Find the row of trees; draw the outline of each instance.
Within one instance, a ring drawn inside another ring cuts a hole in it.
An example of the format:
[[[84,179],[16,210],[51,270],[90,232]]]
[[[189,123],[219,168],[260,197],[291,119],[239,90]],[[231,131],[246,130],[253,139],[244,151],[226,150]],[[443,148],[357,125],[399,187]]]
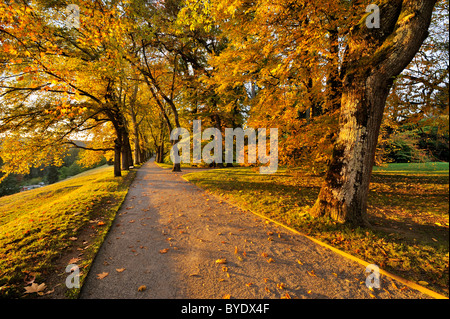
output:
[[[328,167],[324,185],[311,214],[363,225],[367,225],[366,204],[369,182],[386,101],[395,79],[411,62],[427,36],[433,10],[445,16],[447,5],[443,0],[435,7],[436,1],[375,1],[379,9],[379,28],[368,27],[367,18],[378,18],[365,10],[372,1],[207,0],[147,0],[71,1],[79,10],[79,25],[73,23],[73,14],[64,10],[70,2],[49,0],[12,0],[0,3],[0,98],[1,150],[4,172],[27,173],[31,167],[45,164],[58,165],[68,146],[79,146],[74,141],[83,137],[91,142],[81,148],[92,151],[86,161],[94,161],[104,153],[114,159],[114,174],[119,177],[122,170],[145,160],[153,150],[161,162],[168,147],[169,132],[178,127],[190,127],[192,119],[202,119],[202,127],[226,128],[247,125],[254,127],[278,127],[280,131],[280,160],[287,165],[307,161],[315,167]],[[432,80],[426,73],[420,78],[413,72],[408,73],[396,91],[399,97],[413,80],[435,88],[421,108],[403,112],[400,116],[437,115],[448,110],[448,75],[442,73]],[[399,117],[399,103],[391,102],[389,118]],[[180,170],[179,164],[174,164],[174,171]],[[447,91],[440,84],[447,81]]]

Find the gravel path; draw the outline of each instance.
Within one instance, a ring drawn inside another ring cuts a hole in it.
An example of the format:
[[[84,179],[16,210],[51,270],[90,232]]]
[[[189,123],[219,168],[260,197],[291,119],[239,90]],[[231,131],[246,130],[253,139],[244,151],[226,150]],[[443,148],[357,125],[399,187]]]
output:
[[[80,298],[256,298],[397,298],[426,298],[427,296],[405,287],[401,284],[385,276],[381,276],[381,289],[369,290],[365,284],[364,267],[285,229],[222,201],[181,178],[188,170],[178,173],[160,168],[150,160],[138,170],[137,175],[104,243],[95,259],[81,292]],[[102,280],[97,277],[100,273],[107,274]]]

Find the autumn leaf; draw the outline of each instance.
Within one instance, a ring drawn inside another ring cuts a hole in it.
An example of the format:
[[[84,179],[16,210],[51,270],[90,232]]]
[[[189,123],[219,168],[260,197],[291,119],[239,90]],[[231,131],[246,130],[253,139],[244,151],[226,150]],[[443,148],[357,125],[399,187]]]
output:
[[[30,286],[25,287],[25,293],[37,293],[41,292],[46,288],[46,284],[44,283],[43,283],[39,285],[33,282]]]
[[[278,285],[277,283],[277,288],[281,290],[285,288],[285,284],[283,283],[279,283]]]
[[[316,275],[314,271],[314,270],[309,271],[311,272],[307,271],[307,273],[311,276],[316,277]]]
[[[166,249],[159,250],[160,255],[161,254],[164,254],[168,252],[169,250],[169,248],[164,248]]]
[[[78,257],[74,258],[71,258],[68,263],[69,264],[74,264],[78,262],[78,261],[82,259]]]
[[[109,273],[107,272],[102,272],[104,273],[97,274],[97,279],[104,279],[105,277],[109,275]]]
[[[291,299],[291,297],[286,291],[286,294],[285,295],[280,298],[282,299]]]
[[[124,268],[120,268],[115,270],[120,273],[124,271],[126,269]]]
[[[146,290],[148,288],[144,285],[141,285],[138,289],[139,292],[142,292]]]
[[[231,299],[231,295],[229,294],[225,294],[222,299]]]
[[[222,259],[218,259],[214,262],[217,264],[226,264],[227,262],[228,261],[224,258]]]

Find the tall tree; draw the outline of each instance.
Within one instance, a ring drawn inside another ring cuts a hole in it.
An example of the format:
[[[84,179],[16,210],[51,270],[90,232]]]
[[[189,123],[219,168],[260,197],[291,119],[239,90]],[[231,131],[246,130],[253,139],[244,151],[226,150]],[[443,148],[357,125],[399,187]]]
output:
[[[359,225],[368,225],[367,212],[367,201],[370,181],[378,136],[386,100],[395,77],[399,75],[411,61],[427,36],[435,1],[431,0],[421,1],[395,0],[397,1],[378,1],[380,12],[380,28],[369,28],[364,18],[349,31],[348,51],[344,65],[343,83],[338,137],[334,145],[331,163],[317,201],[312,210],[313,216],[329,216],[336,220]]]

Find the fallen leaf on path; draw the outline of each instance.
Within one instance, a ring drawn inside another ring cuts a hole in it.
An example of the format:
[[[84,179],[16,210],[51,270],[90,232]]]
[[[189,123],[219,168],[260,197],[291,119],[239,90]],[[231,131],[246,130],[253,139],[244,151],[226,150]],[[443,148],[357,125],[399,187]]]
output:
[[[303,263],[299,260],[298,259],[296,260],[298,264],[303,265]]]
[[[227,262],[228,261],[224,258],[222,259],[218,259],[214,262],[217,264],[226,264]]]
[[[284,283],[279,283],[278,285],[277,283],[277,288],[281,290],[282,289],[284,289],[285,285]]]
[[[254,284],[251,282],[250,282],[245,285],[249,287]]]
[[[159,250],[160,255],[161,254],[164,254],[168,252],[169,250],[169,248],[164,248],[166,249]]]
[[[115,270],[120,273],[124,271],[126,269],[124,268],[120,268]]]
[[[260,256],[264,257],[268,257],[268,254],[264,252],[260,254],[262,255]]]
[[[68,264],[74,264],[78,262],[78,261],[82,259],[80,258],[73,258],[69,260]]]
[[[134,220],[130,220],[129,223],[134,223],[136,221]]]
[[[223,299],[230,299],[231,297],[231,295],[229,294],[225,294],[223,297]]]
[[[99,279],[103,279],[110,274],[107,272],[102,272],[104,273],[97,274],[97,278]]]
[[[309,273],[307,270],[307,273],[311,276],[312,276],[316,277],[316,273],[315,275],[314,270],[311,270]]]
[[[428,284],[428,282],[424,281],[418,281],[418,284],[425,286],[429,285]]]
[[[38,293],[42,291],[46,288],[46,284],[44,283],[43,283],[39,285],[33,282],[30,286],[25,287],[26,292],[24,293]]]
[[[69,237],[69,240],[74,241],[75,241],[79,238],[75,237]]]
[[[287,292],[285,295],[280,298],[282,299],[291,299],[291,297]]]
[[[144,285],[141,285],[138,289],[139,292],[142,292],[146,290],[148,288]]]
[[[270,258],[268,259],[267,260],[268,263],[272,263],[275,261],[271,258]]]

